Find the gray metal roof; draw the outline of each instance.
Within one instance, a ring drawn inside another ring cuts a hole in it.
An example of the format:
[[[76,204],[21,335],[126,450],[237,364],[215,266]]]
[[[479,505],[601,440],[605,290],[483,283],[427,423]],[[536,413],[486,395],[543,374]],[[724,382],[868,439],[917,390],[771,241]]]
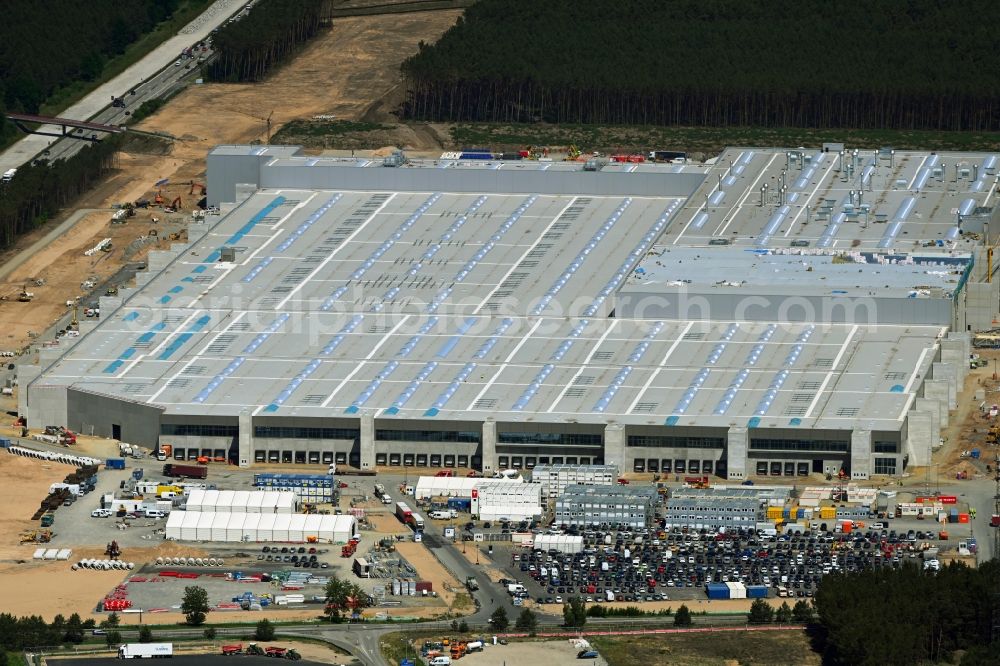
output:
[[[68,385],[162,406],[171,415],[238,415],[245,407],[260,415],[316,417],[351,416],[368,409],[380,419],[478,421],[492,416],[499,421],[664,424],[728,427],[759,419],[759,426],[896,429],[934,359],[940,327],[778,324],[609,319],[612,296],[665,229],[678,229],[688,211],[681,198],[424,192],[299,190],[260,190],[219,221],[116,310],[106,309],[97,329],[83,336],[37,380],[37,385]],[[233,248],[236,261],[222,262],[223,247]]]
[[[817,250],[793,248],[761,249],[729,246],[712,248],[687,246],[658,245],[628,279],[628,289],[650,289],[654,287],[665,292],[688,289],[693,285],[711,286],[718,290],[736,293],[779,293],[784,296],[812,294],[852,297],[895,295],[908,298],[951,297],[972,257],[969,252],[952,249],[948,251],[889,255],[870,252],[832,252],[817,254]],[[967,241],[971,249],[976,243]]]
[[[916,250],[929,241],[946,243],[961,211],[966,216],[977,206],[985,205],[995,189],[1000,157],[992,154],[897,151],[891,156],[874,151],[858,151],[856,158],[849,152],[842,160],[838,154],[803,150],[804,159],[788,160],[788,150],[735,148],[726,150],[660,242],[665,245],[707,245],[712,239],[724,239],[741,247],[790,247],[793,241],[806,241],[810,246],[839,250],[891,249],[901,253]],[[769,186],[761,207],[761,187]]]

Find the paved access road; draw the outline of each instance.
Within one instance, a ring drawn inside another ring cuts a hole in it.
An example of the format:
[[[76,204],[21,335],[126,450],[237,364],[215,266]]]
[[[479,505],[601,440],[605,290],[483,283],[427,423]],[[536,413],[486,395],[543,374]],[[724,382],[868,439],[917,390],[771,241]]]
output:
[[[120,96],[134,89],[138,93],[130,99],[138,98],[139,86],[151,78],[153,88],[162,91],[192,72],[182,67],[173,66],[182,50],[202,40],[243,6],[243,0],[217,0],[208,9],[172,37],[164,42],[141,60],[110,81],[100,86],[75,104],[59,113],[59,117],[77,120],[91,120],[113,124],[125,124],[103,115],[95,118],[110,103],[113,96]],[[19,167],[33,159],[57,141],[56,137],[37,135],[27,135],[0,155],[0,171]],[[60,128],[48,125],[44,131],[60,132]],[[80,141],[72,141],[76,146],[72,151],[79,150]],[[113,109],[124,118],[123,109]],[[133,108],[138,105],[130,101],[129,106]],[[56,158],[51,150],[50,158]]]

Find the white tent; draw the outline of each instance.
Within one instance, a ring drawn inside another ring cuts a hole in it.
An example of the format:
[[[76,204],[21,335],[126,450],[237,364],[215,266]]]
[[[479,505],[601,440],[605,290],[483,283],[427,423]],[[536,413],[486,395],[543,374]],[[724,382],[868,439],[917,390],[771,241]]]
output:
[[[206,505],[203,511],[228,512],[233,511],[233,499],[235,492],[230,490],[218,491],[213,505],[209,505],[209,496],[206,496]]]
[[[166,539],[180,540],[182,538],[181,527],[187,512],[181,511],[172,511],[168,517],[166,527]]]
[[[583,548],[583,537],[571,535],[557,535],[541,534],[534,537],[533,549],[538,550],[546,551],[551,550],[556,550],[562,553],[573,554],[582,552]]]
[[[228,516],[224,541],[231,542],[241,541],[244,533],[244,526],[247,522],[248,514],[238,513],[230,513]]]
[[[183,514],[185,519],[181,525],[181,534],[180,538],[183,540],[193,541],[198,540],[197,527],[199,521],[202,514],[198,512],[185,511]]]
[[[435,497],[455,497],[472,498],[473,491],[487,485],[498,483],[512,483],[523,482],[523,479],[492,479],[461,477],[442,477],[422,476],[418,478],[414,493],[415,499],[420,500]]]
[[[294,492],[284,491],[275,491],[278,496],[275,503],[275,511],[278,513],[295,513],[297,503],[297,499]]]
[[[353,537],[357,535],[357,522],[354,516],[346,515],[335,515],[333,516],[322,516],[323,520],[323,528],[320,536],[321,540],[337,543],[345,543]]]
[[[217,514],[213,513],[200,513],[196,529],[197,539],[201,541],[212,541],[212,525]]]
[[[276,540],[274,529],[276,518],[276,514],[260,514],[260,519],[257,528],[257,541],[271,541]]]
[[[290,541],[291,537],[290,538],[289,528],[292,516],[287,514],[274,514],[275,521],[272,530],[272,540],[282,542]]]
[[[357,534],[357,522],[353,516],[341,515],[268,514],[176,511],[168,518],[167,533],[168,538],[186,541],[238,542],[242,541],[261,542],[281,542],[302,543],[314,541],[321,543],[345,543]]]
[[[288,541],[297,542],[302,542],[306,541],[305,528],[307,515],[301,514],[292,514],[289,516],[288,537]]]
[[[261,513],[264,501],[267,496],[267,492],[264,491],[255,493],[249,498],[245,508],[248,513]]]
[[[257,513],[247,513],[245,516],[240,540],[253,541],[266,541],[270,538],[259,538],[259,526],[261,518],[261,514]]]
[[[238,514],[224,513],[215,513],[211,531],[211,540],[222,542],[227,541],[227,529],[232,516]]]

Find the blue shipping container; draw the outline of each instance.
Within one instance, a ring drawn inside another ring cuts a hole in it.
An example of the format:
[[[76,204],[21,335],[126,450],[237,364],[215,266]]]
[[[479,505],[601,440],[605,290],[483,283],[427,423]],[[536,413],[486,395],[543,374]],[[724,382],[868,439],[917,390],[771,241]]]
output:
[[[106,469],[114,469],[125,470],[125,460],[122,458],[110,458],[106,460]]]
[[[461,511],[471,511],[471,499],[467,498],[449,498],[447,501],[447,506],[449,509],[453,509]]]
[[[7,438],[0,438],[0,448],[9,448],[13,445],[12,444],[11,440]]]
[[[767,598],[768,594],[768,586],[746,586],[747,594],[747,598]]]
[[[710,583],[706,585],[706,593],[709,599],[730,599],[730,591],[728,586],[723,583]]]

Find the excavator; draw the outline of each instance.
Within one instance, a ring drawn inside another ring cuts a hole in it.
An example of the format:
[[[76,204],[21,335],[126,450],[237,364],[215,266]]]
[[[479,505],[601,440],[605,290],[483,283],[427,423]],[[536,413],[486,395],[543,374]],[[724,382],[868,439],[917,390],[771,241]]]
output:
[[[34,292],[27,292],[26,285],[22,285],[21,291],[19,292],[17,301],[22,302],[29,302],[33,300],[34,296]]]
[[[155,196],[153,201],[154,205],[162,205],[165,201],[162,195],[162,190],[159,190]]]
[[[575,161],[581,156],[581,151],[574,145],[570,145],[567,150],[567,155],[564,161]]]
[[[179,212],[183,204],[180,196],[177,196],[171,203],[169,206],[165,207],[165,212]]]
[[[192,180],[190,184],[189,196],[194,195],[197,188],[199,196],[203,196],[208,192],[205,185],[201,183],[195,182]]]

